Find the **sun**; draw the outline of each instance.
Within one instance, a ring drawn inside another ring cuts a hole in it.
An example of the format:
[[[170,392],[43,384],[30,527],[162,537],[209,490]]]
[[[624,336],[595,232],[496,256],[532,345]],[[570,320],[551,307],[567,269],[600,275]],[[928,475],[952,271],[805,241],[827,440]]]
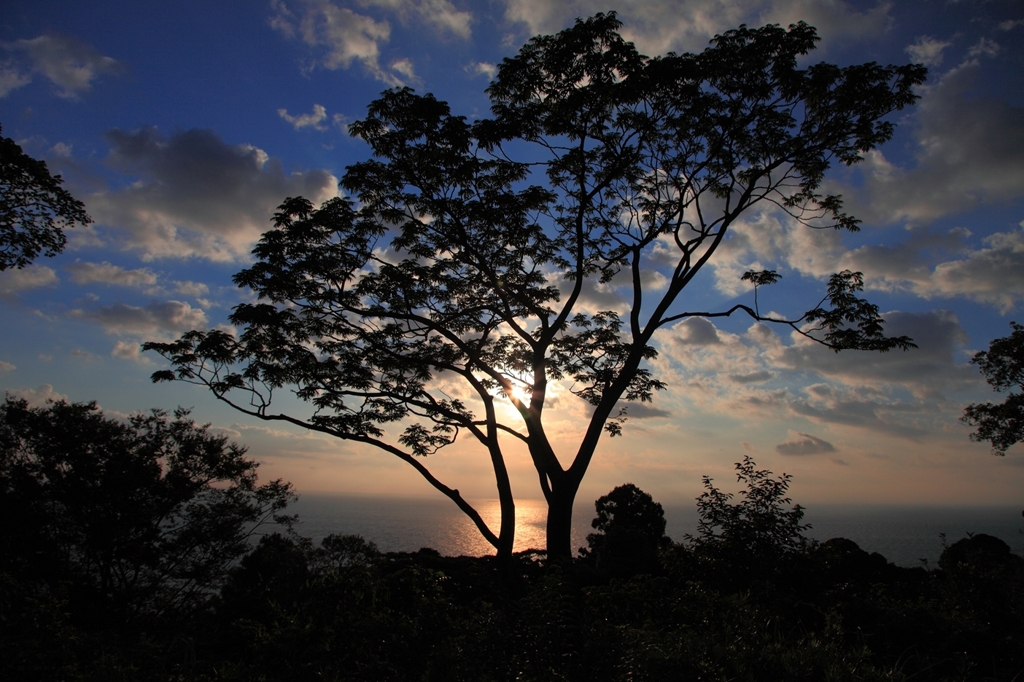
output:
[[[532,388],[525,383],[520,381],[513,380],[513,388],[507,395],[510,402],[513,397],[523,403],[528,405],[532,398]]]

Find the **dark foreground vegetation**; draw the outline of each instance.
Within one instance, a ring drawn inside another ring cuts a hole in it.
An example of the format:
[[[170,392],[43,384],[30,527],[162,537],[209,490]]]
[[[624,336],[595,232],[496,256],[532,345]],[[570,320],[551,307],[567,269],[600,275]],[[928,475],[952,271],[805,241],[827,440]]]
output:
[[[0,407],[0,489],[5,522],[0,527],[0,680],[818,680],[1024,680],[1024,561],[998,539],[979,534],[949,544],[936,568],[900,568],[842,538],[819,543],[804,538],[803,511],[785,496],[790,479],[757,469],[749,458],[736,466],[744,488],[736,498],[706,480],[697,535],[675,544],[665,537],[663,509],[635,485],[622,485],[600,499],[588,546],[573,563],[548,564],[539,551],[516,554],[511,568],[501,569],[494,558],[444,557],[427,548],[415,553],[380,553],[373,544],[355,536],[331,536],[317,546],[289,531],[289,519],[278,514],[291,495],[281,482],[255,486],[254,467],[241,449],[190,421],[185,413],[141,415],[126,423],[102,417],[94,405],[53,404],[39,409],[11,399]],[[254,536],[276,513],[280,532]]]

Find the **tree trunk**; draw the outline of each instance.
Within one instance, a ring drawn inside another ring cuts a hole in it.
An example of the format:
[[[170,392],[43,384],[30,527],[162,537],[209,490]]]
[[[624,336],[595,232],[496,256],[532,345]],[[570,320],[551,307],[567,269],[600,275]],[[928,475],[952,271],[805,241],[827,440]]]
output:
[[[578,483],[570,483],[564,482],[560,485],[553,486],[548,503],[548,512],[546,529],[547,541],[547,557],[549,562],[567,563],[571,561],[573,554],[571,535],[572,525],[572,512],[575,496],[578,489]]]
[[[516,525],[515,503],[511,496],[501,495],[500,500],[500,511],[501,517],[499,534],[498,535],[497,558],[500,566],[506,566],[510,565],[514,545]]]

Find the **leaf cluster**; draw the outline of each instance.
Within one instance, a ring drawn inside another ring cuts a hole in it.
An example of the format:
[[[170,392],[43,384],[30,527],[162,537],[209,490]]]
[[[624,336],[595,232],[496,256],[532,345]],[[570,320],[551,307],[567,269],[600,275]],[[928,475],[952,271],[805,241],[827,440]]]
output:
[[[92,222],[82,202],[75,199],[61,185],[63,181],[60,175],[52,176],[45,163],[28,156],[12,139],[0,136],[0,272],[10,268],[23,268],[40,255],[53,256],[63,250],[66,240],[63,230],[78,224],[83,226]]]
[[[856,292],[863,290],[863,274],[846,270],[830,276],[827,293],[830,308],[819,307],[806,313],[804,320],[813,324],[813,331],[824,331],[823,342],[836,352],[845,349],[855,349],[885,352],[894,349],[906,350],[917,347],[908,336],[886,337],[883,332],[884,323],[877,306],[856,296]]]

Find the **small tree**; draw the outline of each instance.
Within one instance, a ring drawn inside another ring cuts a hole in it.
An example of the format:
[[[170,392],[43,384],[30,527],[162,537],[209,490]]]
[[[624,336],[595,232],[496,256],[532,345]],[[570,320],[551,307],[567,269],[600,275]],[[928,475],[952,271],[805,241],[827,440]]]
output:
[[[85,225],[92,222],[82,202],[75,199],[60,186],[63,181],[60,175],[51,176],[45,163],[28,156],[12,139],[0,136],[0,272],[10,268],[23,268],[40,254],[51,257],[63,250],[66,240],[63,230],[78,224]]]
[[[105,418],[95,404],[55,402],[44,408],[32,408],[23,400],[8,398],[0,407],[0,517],[0,571],[54,588],[69,586],[72,598],[94,615],[107,614],[123,619],[146,613],[188,612],[220,585],[234,561],[249,549],[248,537],[267,521],[291,522],[280,514],[293,497],[288,484],[276,481],[257,486],[256,463],[245,458],[245,449],[195,424],[181,408],[172,417],[159,410],[133,416],[126,422]]]
[[[733,494],[721,492],[708,476],[703,477],[705,491],[697,500],[699,518],[697,535],[688,538],[698,553],[736,564],[767,570],[788,554],[798,553],[807,549],[810,542],[802,533],[811,526],[803,523],[804,509],[799,505],[790,506],[792,501],[786,494],[792,477],[786,473],[774,478],[772,471],[755,469],[756,463],[747,455],[742,462],[736,463],[737,481],[746,484],[746,489],[740,491],[741,501],[732,504]]]
[[[909,348],[911,339],[884,337],[879,309],[856,296],[863,284],[859,272],[834,274],[819,306],[791,319],[768,316],[745,304],[717,312],[687,311],[680,296],[711,258],[738,219],[757,206],[778,208],[809,227],[857,230],[857,219],[843,213],[840,198],[817,192],[831,163],[852,164],[893,134],[885,115],[911,104],[926,72],[920,65],[796,66],[819,38],[810,26],[742,28],[717,36],[703,53],[646,58],[618,34],[618,20],[611,13],[584,20],[557,35],[535,37],[513,58],[504,60],[489,88],[493,117],[470,123],[439,100],[403,89],[385,92],[349,130],[369,144],[376,158],[348,167],[341,184],[350,195],[316,207],[301,197],[286,200],[254,251],[257,263],[234,277],[237,285],[253,289],[260,302],[237,306],[230,320],[243,330],[238,338],[218,330],[188,332],[175,342],[145,344],[171,361],[175,370],[154,373],[154,380],[181,380],[207,386],[217,398],[258,419],[285,421],[379,449],[406,462],[463,510],[502,557],[512,556],[516,512],[503,449],[510,440],[526,445],[548,506],[547,551],[551,559],[569,560],[573,501],[603,434],[620,435],[628,402],[647,401],[665,386],[645,364],[658,354],[652,343],[656,331],[686,318],[727,316],[738,312],[791,329],[835,350]],[[493,470],[502,513],[496,533],[463,497],[431,474],[424,460],[463,434],[476,441]],[[552,383],[561,381],[592,409],[575,451],[558,456],[543,423]],[[622,311],[585,312],[585,296],[595,287],[611,288],[622,296]],[[313,407],[308,416],[278,412],[273,396],[286,386]],[[653,290],[645,283],[652,270],[663,276],[663,286]],[[503,399],[515,409],[511,419],[497,409]],[[763,285],[776,278],[765,275],[750,280]]]
[[[652,496],[630,483],[617,487],[595,502],[597,515],[590,525],[599,532],[587,535],[588,548],[580,550],[584,557],[593,558],[598,567],[615,576],[628,576],[636,573],[651,572],[656,569],[659,550],[671,544],[671,540],[665,535],[666,522],[662,505],[653,501]]]
[[[1024,327],[1011,321],[1012,335],[991,341],[990,350],[977,353],[971,363],[978,365],[987,382],[998,392],[1010,391],[1005,400],[1001,404],[986,403],[972,404],[965,408],[961,421],[975,427],[976,431],[969,437],[974,441],[989,441],[993,447],[993,454],[1003,456],[1008,448],[1024,439]]]

